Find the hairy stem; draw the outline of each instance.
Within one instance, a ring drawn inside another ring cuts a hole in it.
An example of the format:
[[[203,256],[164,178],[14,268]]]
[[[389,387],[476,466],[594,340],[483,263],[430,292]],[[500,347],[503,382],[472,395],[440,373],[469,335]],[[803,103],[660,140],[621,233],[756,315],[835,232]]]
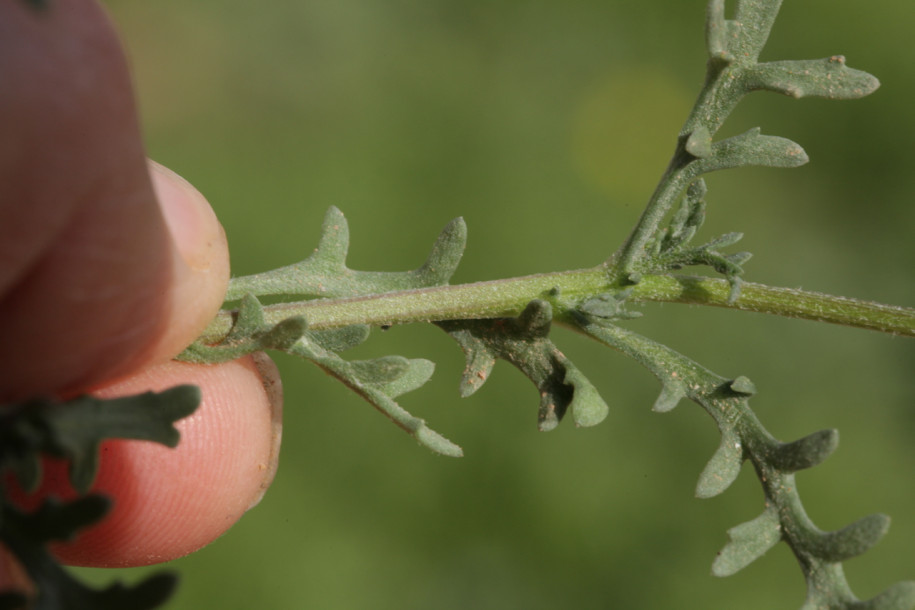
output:
[[[561,294],[563,303],[620,290],[620,285],[609,279],[606,266],[588,269],[532,275],[501,280],[400,291],[354,298],[320,299],[301,302],[272,304],[264,307],[266,321],[273,324],[292,316],[303,315],[312,329],[336,328],[356,324],[383,325],[449,320],[515,317],[534,299],[548,300],[561,310],[563,306],[554,296]],[[739,299],[728,303],[730,287],[727,281],[713,278],[667,275],[645,275],[631,290],[628,300],[632,302],[664,302],[708,305],[832,323],[915,337],[915,309],[833,296],[814,292],[743,282]],[[204,343],[213,344],[223,340],[234,322],[235,311],[222,310],[199,338]]]

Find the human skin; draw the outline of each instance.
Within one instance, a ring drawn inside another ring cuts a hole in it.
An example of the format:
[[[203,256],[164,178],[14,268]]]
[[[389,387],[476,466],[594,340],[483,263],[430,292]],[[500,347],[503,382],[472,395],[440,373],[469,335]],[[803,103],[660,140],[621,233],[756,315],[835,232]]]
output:
[[[168,170],[146,161],[128,69],[119,37],[95,0],[60,0],[37,12],[21,0],[0,1],[0,372],[0,403],[40,396],[66,397],[86,392],[115,397],[189,382],[200,386],[204,400],[196,413],[178,424],[183,439],[175,451],[146,442],[112,441],[103,446],[100,472],[94,489],[112,497],[115,506],[104,522],[54,550],[64,562],[80,565],[127,566],[161,562],[193,552],[219,536],[262,496],[273,477],[279,445],[282,394],[276,369],[263,354],[220,365],[204,366],[173,362],[172,358],[197,337],[221,305],[230,273],[226,238],[212,208],[193,187]],[[49,463],[40,494],[29,497],[12,488],[19,502],[32,506],[43,493],[70,494],[60,464]],[[0,589],[25,583],[23,575],[0,556]]]

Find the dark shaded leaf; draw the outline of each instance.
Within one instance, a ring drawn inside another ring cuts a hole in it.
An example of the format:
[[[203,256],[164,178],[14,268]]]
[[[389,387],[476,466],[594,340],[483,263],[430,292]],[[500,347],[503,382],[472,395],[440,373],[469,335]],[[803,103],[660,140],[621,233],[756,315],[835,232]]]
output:
[[[436,323],[458,342],[465,354],[466,365],[461,384],[462,395],[468,395],[478,389],[488,378],[496,359],[502,359],[512,364],[528,377],[539,390],[541,398],[538,413],[539,429],[553,430],[571,406],[576,424],[584,426],[594,425],[606,416],[608,409],[595,388],[548,338],[552,316],[552,307],[547,301],[533,300],[517,318],[463,321],[449,321]]]
[[[79,493],[86,493],[94,479],[98,463],[98,446],[104,439],[117,438],[152,441],[171,447],[177,446],[179,434],[173,423],[194,412],[200,401],[200,390],[195,386],[185,385],[169,389],[159,393],[150,392],[121,398],[106,399],[84,396],[62,403],[41,400],[22,405],[11,413],[7,413],[0,432],[5,439],[0,460],[2,466],[15,465],[20,474],[24,472],[29,476],[21,482],[25,488],[32,488],[37,481],[35,456],[39,451],[70,460],[70,482]]]

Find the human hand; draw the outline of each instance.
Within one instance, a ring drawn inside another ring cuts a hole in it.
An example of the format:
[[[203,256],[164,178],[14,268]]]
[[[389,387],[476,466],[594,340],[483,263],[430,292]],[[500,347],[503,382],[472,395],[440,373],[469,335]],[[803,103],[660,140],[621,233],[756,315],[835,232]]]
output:
[[[88,391],[107,398],[191,383],[201,387],[204,400],[195,414],[177,424],[183,438],[177,450],[137,441],[110,441],[103,446],[100,472],[92,490],[112,497],[115,505],[106,520],[55,551],[63,562],[79,565],[126,566],[156,563],[182,556],[213,541],[259,500],[273,476],[279,447],[281,392],[276,368],[262,355],[214,366],[189,365],[170,360],[197,337],[222,304],[229,276],[228,250],[221,226],[206,200],[181,178],[145,160],[127,66],[116,34],[96,0],[66,0],[36,12],[23,1],[0,2],[0,362],[0,403],[41,395],[69,396]],[[60,464],[49,464],[40,494],[66,494],[65,471]],[[0,588],[22,582],[0,558]],[[24,505],[38,498],[24,497]]]

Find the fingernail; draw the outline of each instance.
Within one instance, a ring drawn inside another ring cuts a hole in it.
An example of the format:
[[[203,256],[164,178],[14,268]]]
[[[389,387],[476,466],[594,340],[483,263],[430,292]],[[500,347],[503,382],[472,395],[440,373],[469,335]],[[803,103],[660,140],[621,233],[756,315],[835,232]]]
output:
[[[209,203],[193,186],[177,174],[153,161],[149,161],[150,173],[154,190],[159,201],[167,224],[177,249],[187,266],[196,271],[208,269],[217,255],[218,257],[225,240],[224,231]]]
[[[272,428],[271,444],[267,460],[259,466],[263,469],[264,477],[261,484],[261,491],[246,510],[254,508],[262,500],[273,480],[278,467],[282,433],[283,390],[278,369],[269,356],[262,352],[257,352],[252,355],[253,361],[260,375],[269,403]]]

